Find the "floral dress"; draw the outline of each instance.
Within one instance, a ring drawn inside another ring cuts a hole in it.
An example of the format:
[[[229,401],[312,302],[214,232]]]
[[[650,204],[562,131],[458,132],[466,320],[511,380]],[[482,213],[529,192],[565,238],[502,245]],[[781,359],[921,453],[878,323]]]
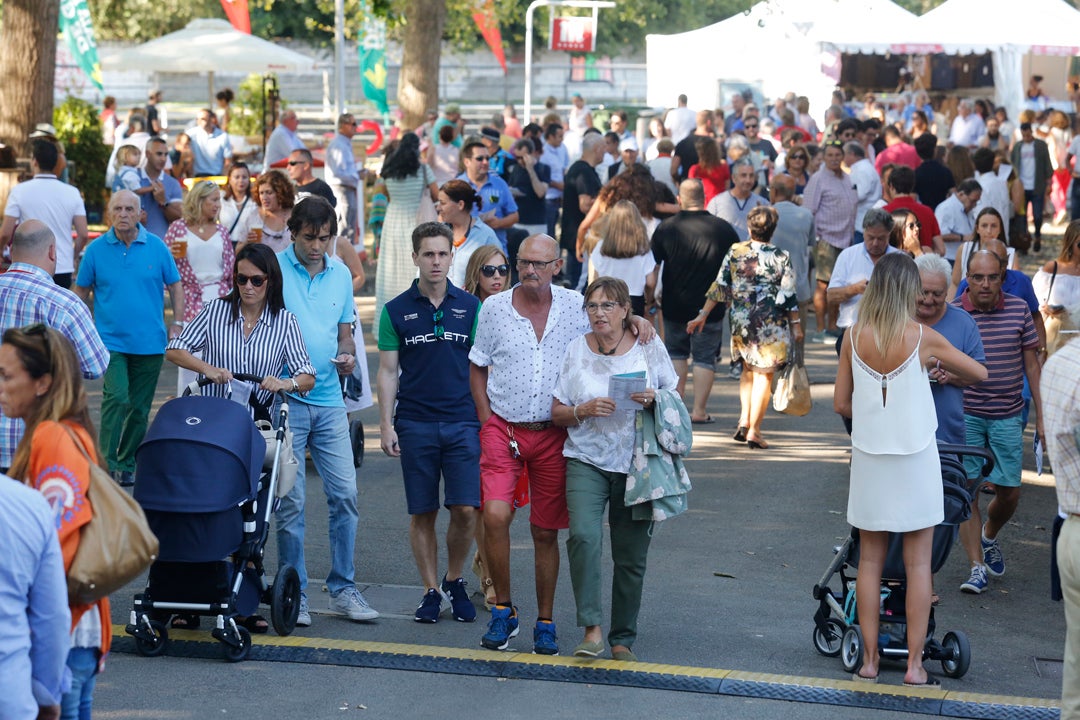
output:
[[[787,253],[771,244],[751,240],[733,245],[723,262],[717,279],[709,289],[706,297],[715,301],[728,303],[731,328],[731,354],[733,358],[741,358],[750,366],[763,369],[776,368],[787,361],[789,338],[787,314],[798,310],[795,276]]]

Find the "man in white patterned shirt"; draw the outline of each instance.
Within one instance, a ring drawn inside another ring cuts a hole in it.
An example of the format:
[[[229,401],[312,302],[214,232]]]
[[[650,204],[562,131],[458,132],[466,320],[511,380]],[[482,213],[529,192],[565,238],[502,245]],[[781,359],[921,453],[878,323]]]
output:
[[[1073,341],[1062,346],[1044,365],[1040,382],[1047,446],[1053,466],[1059,506],[1062,513],[1067,514],[1056,545],[1058,566],[1065,609],[1066,629],[1062,686],[1061,720],[1077,720],[1080,716],[1080,449],[1077,442],[1080,437],[1080,342]]]

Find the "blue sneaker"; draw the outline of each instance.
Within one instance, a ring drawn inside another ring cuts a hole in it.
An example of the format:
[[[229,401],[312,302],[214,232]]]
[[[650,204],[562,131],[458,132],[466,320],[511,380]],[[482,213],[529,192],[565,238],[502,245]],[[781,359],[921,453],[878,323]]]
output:
[[[436,589],[429,589],[424,596],[415,613],[414,620],[420,623],[433,624],[438,621],[441,610],[442,595]]]
[[[1005,563],[1002,552],[997,540],[987,540],[981,537],[981,546],[983,554],[983,560],[985,564],[987,572],[992,576],[999,577],[1003,575],[1005,571]]]
[[[980,594],[985,591],[988,586],[987,570],[985,565],[976,565],[972,567],[970,576],[968,580],[960,586],[962,592],[973,594]]]
[[[441,592],[450,604],[453,618],[460,622],[473,622],[476,617],[476,609],[469,597],[466,587],[466,583],[462,578],[449,582],[444,575],[441,585]]]
[[[487,649],[498,650],[503,650],[507,648],[510,640],[519,633],[519,625],[516,607],[508,608],[495,606],[491,611],[491,618],[487,631],[481,639],[481,645]]]
[[[554,621],[540,621],[538,620],[534,629],[534,643],[533,654],[544,655],[558,655],[559,651],[558,649],[556,627]]]

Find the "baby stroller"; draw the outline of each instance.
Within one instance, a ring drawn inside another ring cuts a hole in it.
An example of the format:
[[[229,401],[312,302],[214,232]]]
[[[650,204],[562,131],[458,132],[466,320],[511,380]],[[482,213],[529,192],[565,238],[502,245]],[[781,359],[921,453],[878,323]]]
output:
[[[835,551],[834,558],[811,593],[819,605],[814,617],[813,643],[818,652],[829,657],[840,656],[845,670],[852,674],[862,665],[863,638],[857,615],[854,571],[859,565],[859,532],[853,527],[850,534]],[[992,454],[986,449],[970,446],[939,444],[945,510],[943,523],[935,527],[932,548],[931,569],[935,574],[943,566],[958,535],[959,525],[969,517],[972,494],[977,488],[969,486],[961,458],[966,455],[983,457],[982,477],[988,476],[994,465]],[[879,653],[884,658],[907,659],[905,601],[906,583],[901,534],[893,534],[890,539],[882,580],[880,600]],[[966,634],[958,630],[947,632],[939,643],[934,637],[936,627],[934,610],[931,606],[927,640],[924,646],[924,660],[940,661],[945,675],[958,679],[967,672],[972,657]],[[833,591],[828,584],[837,572],[840,577],[840,591]]]
[[[168,637],[166,624],[172,614],[214,617],[213,637],[221,642],[225,660],[237,663],[247,656],[251,646],[251,632],[237,622],[238,617],[254,615],[260,603],[269,604],[272,625],[278,634],[286,637],[295,629],[301,594],[298,572],[290,565],[281,566],[272,586],[265,582],[263,556],[272,514],[292,484],[284,469],[283,444],[286,438],[289,407],[283,395],[276,430],[268,429],[275,439],[271,449],[245,407],[229,398],[191,396],[192,388],[210,384],[205,378],[185,389],[184,396],[167,402],[159,411],[137,452],[135,496],[160,542],[160,555],[150,568],[146,590],[135,596],[127,633],[135,637],[137,653],[149,657],[165,653]],[[236,380],[258,384],[263,378],[237,373]]]

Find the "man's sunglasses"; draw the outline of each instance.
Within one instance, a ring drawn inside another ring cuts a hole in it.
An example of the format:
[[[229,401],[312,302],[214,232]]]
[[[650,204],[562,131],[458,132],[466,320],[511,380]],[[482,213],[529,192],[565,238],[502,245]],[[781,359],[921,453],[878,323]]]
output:
[[[258,288],[262,287],[267,280],[267,275],[258,275],[250,276],[238,273],[236,276],[236,284],[238,287],[242,287],[250,282],[253,287]]]
[[[489,278],[493,277],[497,274],[500,276],[506,276],[509,272],[509,264],[501,264],[499,265],[481,265],[481,271],[484,277]]]

